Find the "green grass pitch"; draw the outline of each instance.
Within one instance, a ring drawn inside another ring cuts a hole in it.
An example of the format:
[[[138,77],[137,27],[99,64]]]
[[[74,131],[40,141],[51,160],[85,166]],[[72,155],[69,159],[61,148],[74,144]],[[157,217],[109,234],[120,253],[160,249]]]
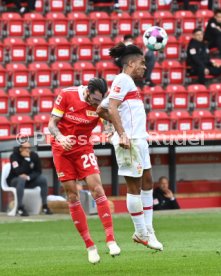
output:
[[[108,255],[104,240],[104,234],[100,223],[97,218],[93,218],[89,219],[89,224],[92,236],[96,242],[101,258],[101,262],[96,265],[89,264],[87,260],[87,254],[83,244],[75,229],[71,220],[46,221],[42,222],[20,222],[0,223],[0,276],[36,275],[40,276],[47,275],[61,276],[62,275],[68,276],[99,275],[126,275],[180,275],[207,275],[221,275],[221,211],[211,210],[212,211],[192,212],[163,212],[155,214],[155,227],[158,239],[164,243],[164,252],[158,252],[148,249],[141,245],[134,244],[131,239],[133,232],[133,228],[129,216],[115,216],[114,220],[116,236],[117,240],[121,246],[122,252],[120,256],[113,258]]]

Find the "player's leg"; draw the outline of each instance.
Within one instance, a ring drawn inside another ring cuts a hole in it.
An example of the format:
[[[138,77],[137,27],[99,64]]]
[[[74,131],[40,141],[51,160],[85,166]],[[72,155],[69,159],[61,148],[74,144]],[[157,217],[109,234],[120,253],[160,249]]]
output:
[[[106,242],[109,249],[109,252],[111,256],[119,255],[121,250],[115,241],[112,217],[109,204],[103,188],[100,176],[98,173],[94,173],[89,175],[85,177],[85,180],[94,199],[95,199],[97,207],[99,217],[103,225],[105,231],[106,237]],[[90,172],[92,172],[93,168],[91,166]]]
[[[152,178],[151,169],[145,169],[143,173],[142,182],[142,186],[141,195],[144,213],[145,222],[148,236],[148,246],[151,248],[159,250],[163,250],[163,245],[157,240],[153,226],[153,182]]]
[[[135,230],[135,232],[132,238],[136,242],[140,243],[144,245],[147,245],[147,234],[144,217],[143,208],[140,192],[142,180],[141,176],[136,178],[134,177],[125,176],[125,178],[127,185],[127,200],[126,198],[127,208],[133,222]]]
[[[100,258],[94,243],[90,235],[88,226],[87,221],[86,215],[80,202],[79,194],[77,188],[76,182],[74,180],[71,180],[67,181],[61,182],[67,195],[69,203],[69,211],[75,226],[77,230],[81,236],[84,241],[86,247],[88,251],[88,256],[89,262],[94,263],[95,263],[99,262]]]

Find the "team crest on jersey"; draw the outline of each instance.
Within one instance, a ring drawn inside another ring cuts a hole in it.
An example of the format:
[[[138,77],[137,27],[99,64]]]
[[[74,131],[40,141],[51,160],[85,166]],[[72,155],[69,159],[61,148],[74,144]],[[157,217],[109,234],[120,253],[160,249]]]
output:
[[[98,115],[95,111],[87,110],[86,111],[86,115],[92,117],[98,117]]]
[[[56,101],[54,102],[58,105],[61,103],[62,97],[61,95],[58,95]]]
[[[121,89],[119,86],[114,86],[114,87],[113,91],[117,93],[119,93]]]
[[[142,168],[141,164],[138,164],[137,168],[138,174],[141,174],[142,172]]]
[[[63,177],[66,175],[62,172],[58,172],[57,174],[58,178]]]

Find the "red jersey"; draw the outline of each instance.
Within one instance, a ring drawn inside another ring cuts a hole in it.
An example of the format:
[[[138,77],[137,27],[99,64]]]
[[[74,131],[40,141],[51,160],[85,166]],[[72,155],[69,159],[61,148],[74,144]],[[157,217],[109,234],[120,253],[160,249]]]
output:
[[[96,108],[91,106],[85,101],[83,93],[86,87],[84,86],[80,86],[78,87],[72,87],[64,89],[58,95],[56,100],[51,114],[61,118],[57,126],[60,132],[65,136],[70,135],[74,135],[74,139],[76,142],[76,146],[73,146],[73,150],[77,148],[82,145],[89,144],[89,139],[91,135],[92,131],[96,126],[99,120],[98,114],[96,112]],[[56,144],[53,136],[52,139],[52,145],[57,147],[61,147],[57,142]]]

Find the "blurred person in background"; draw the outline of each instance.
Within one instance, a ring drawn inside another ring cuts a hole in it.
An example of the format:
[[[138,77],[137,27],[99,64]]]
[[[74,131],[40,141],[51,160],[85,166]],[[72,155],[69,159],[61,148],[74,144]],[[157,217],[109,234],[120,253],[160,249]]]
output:
[[[221,57],[221,9],[217,9],[214,11],[214,15],[213,17],[209,19],[205,32],[204,37],[204,41],[209,44],[208,45],[209,48],[218,48],[220,57]]]
[[[13,152],[10,157],[11,170],[7,179],[8,185],[16,188],[18,201],[18,208],[17,213],[21,216],[27,216],[29,215],[22,203],[24,193],[24,189],[33,188],[39,186],[41,189],[41,196],[43,205],[42,208],[44,213],[48,215],[52,214],[51,210],[48,208],[47,201],[48,187],[46,178],[42,174],[41,162],[37,153],[31,150],[31,144],[28,142],[24,142],[19,146],[14,148]]]
[[[169,189],[169,181],[167,177],[163,176],[159,178],[159,187],[155,189],[154,188],[153,197],[154,198],[153,205],[154,210],[161,210],[176,209],[180,209],[180,207],[177,201],[174,196],[173,192]]]
[[[198,76],[198,82],[201,84],[205,84],[206,80],[206,75],[210,75],[217,76],[221,74],[221,67],[210,59],[209,50],[206,44],[203,40],[203,32],[201,29],[197,28],[193,30],[192,37],[192,38],[189,43],[187,50],[187,66],[189,67],[188,71],[189,71],[190,76]]]

